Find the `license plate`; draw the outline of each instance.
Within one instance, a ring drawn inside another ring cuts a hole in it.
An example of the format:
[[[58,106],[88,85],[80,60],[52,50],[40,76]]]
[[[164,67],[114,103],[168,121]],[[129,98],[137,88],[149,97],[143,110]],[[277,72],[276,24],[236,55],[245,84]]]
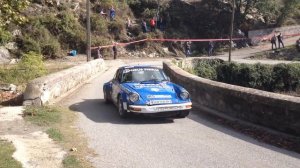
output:
[[[170,104],[173,102],[170,100],[151,100],[150,103],[153,104]]]
[[[160,107],[157,109],[163,111],[174,110],[180,110],[184,108],[181,106],[174,106],[172,107]]]

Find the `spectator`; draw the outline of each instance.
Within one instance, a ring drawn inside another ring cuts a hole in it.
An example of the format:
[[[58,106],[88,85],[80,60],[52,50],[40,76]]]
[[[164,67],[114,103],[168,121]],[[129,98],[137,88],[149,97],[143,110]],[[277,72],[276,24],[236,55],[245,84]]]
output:
[[[105,13],[103,9],[101,9],[100,14],[102,16],[106,19],[107,19],[107,13]]]
[[[278,45],[279,49],[281,48],[280,45],[281,43],[284,49],[283,37],[281,33],[279,33],[279,35],[277,37],[278,41]]]
[[[299,52],[300,52],[300,37],[296,42],[296,47]]]
[[[155,29],[156,23],[154,18],[150,19],[150,27],[152,32],[156,30]]]
[[[94,58],[96,59],[103,58],[103,57],[101,53],[101,48],[100,45],[97,49],[97,57]]]
[[[147,33],[148,29],[147,28],[147,24],[145,20],[143,20],[142,23],[142,29],[144,33]]]
[[[112,22],[115,18],[115,14],[116,15],[114,7],[112,6],[110,9],[110,19]]]
[[[163,31],[163,18],[161,17],[159,17],[159,20],[157,22],[157,28],[162,31]]]
[[[117,43],[114,43],[113,46],[112,50],[113,48],[113,53],[114,59],[117,59]]]
[[[76,56],[77,54],[77,50],[72,50],[67,54],[71,56]]]
[[[277,38],[275,34],[274,34],[272,38],[271,37],[272,50],[274,50],[274,45],[276,50],[277,48],[276,42]]]
[[[208,55],[208,56],[212,56],[213,53],[214,45],[213,41],[209,41]]]
[[[190,56],[191,54],[191,43],[192,42],[188,41],[187,40],[185,48],[186,50],[186,57]]]
[[[127,19],[127,24],[126,22],[127,29],[131,27],[132,23],[129,17]]]

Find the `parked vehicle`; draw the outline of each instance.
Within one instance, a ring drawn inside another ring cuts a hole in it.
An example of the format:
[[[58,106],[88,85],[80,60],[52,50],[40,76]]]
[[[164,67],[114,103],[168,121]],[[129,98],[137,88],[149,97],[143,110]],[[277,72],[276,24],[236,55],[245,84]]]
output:
[[[183,118],[189,115],[189,112],[192,107],[191,99],[190,98],[190,94],[182,87],[169,81],[169,78],[165,74],[162,69],[156,67],[150,66],[125,66],[120,68],[116,71],[115,75],[112,80],[104,84],[103,88],[104,98],[105,102],[111,102],[117,106],[118,111],[121,118],[127,117],[131,112],[131,114],[135,113],[154,116],[165,117],[174,117]]]

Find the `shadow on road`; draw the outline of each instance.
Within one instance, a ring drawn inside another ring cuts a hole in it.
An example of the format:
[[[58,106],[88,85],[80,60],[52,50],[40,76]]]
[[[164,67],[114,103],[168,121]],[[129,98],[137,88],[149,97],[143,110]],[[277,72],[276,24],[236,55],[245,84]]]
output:
[[[141,115],[133,115],[126,119],[121,119],[118,114],[116,107],[112,104],[105,104],[104,99],[85,99],[84,101],[74,104],[70,105],[69,108],[70,110],[81,113],[87,117],[90,120],[97,123],[108,123],[124,125],[124,126],[128,125],[151,124],[170,124],[174,123],[174,120],[169,118],[155,118],[145,117]],[[278,145],[274,144],[277,141],[274,141],[271,143],[258,139],[248,134],[235,129],[229,126],[227,126],[219,122],[217,118],[203,111],[196,109],[195,108],[187,118],[207,127],[239,139],[261,147],[293,157],[299,159],[300,155],[289,151],[278,148]],[[286,149],[295,151],[295,149],[287,148]],[[269,138],[273,138],[270,134]]]
[[[244,125],[236,121],[228,121],[222,118],[214,116],[207,112],[196,108],[194,108],[191,115],[188,116],[188,118],[199,123],[208,127],[236,138],[262,147],[270,150],[290,156],[295,158],[300,159],[300,137],[296,137],[292,139],[288,137],[283,137],[284,135],[269,132],[256,128],[249,126]]]
[[[82,113],[83,114],[89,119],[95,122],[100,123],[125,124],[123,125],[130,124],[166,124],[175,122],[171,119],[165,118],[155,118],[147,117],[140,115],[130,115],[130,117],[125,119],[120,118],[116,108],[113,104],[105,104],[104,100],[102,99],[85,99],[83,102],[77,103],[69,106],[69,109],[73,111]]]

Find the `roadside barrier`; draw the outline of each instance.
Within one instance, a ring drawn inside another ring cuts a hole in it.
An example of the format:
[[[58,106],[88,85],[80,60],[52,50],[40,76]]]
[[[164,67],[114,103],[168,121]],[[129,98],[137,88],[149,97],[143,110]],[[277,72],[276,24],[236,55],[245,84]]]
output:
[[[221,39],[223,38],[217,39],[168,39],[170,38],[166,39],[162,38],[163,39],[154,39],[148,38],[146,39],[139,40],[128,42],[122,43],[109,44],[111,45],[97,46],[91,47],[91,50],[97,49],[99,46],[101,49],[106,48],[110,48],[114,46],[114,45],[119,46],[126,46],[132,44],[144,42],[189,42],[187,41],[196,42],[211,42],[209,41],[215,42],[219,42],[230,41],[230,39],[229,38]],[[273,33],[272,33],[268,35],[257,36],[252,38],[252,40],[261,41],[267,41],[271,39],[273,35]],[[284,37],[282,38],[288,38],[293,37],[300,36],[300,34],[286,34],[282,36]],[[251,40],[247,38],[234,38],[231,40],[235,41],[246,40]]]
[[[111,44],[109,45],[99,46],[91,47],[92,50],[95,49],[99,48],[97,47],[104,48],[109,48],[115,46],[113,45],[120,46],[125,46],[136,43],[144,42],[148,41],[146,42],[185,42],[189,41],[194,42],[207,42],[211,41],[215,42],[226,41],[230,41],[230,39],[152,39],[148,38],[150,39],[144,39],[130,42],[122,43]],[[234,38],[231,40],[235,41],[240,40],[244,40],[248,38]]]

